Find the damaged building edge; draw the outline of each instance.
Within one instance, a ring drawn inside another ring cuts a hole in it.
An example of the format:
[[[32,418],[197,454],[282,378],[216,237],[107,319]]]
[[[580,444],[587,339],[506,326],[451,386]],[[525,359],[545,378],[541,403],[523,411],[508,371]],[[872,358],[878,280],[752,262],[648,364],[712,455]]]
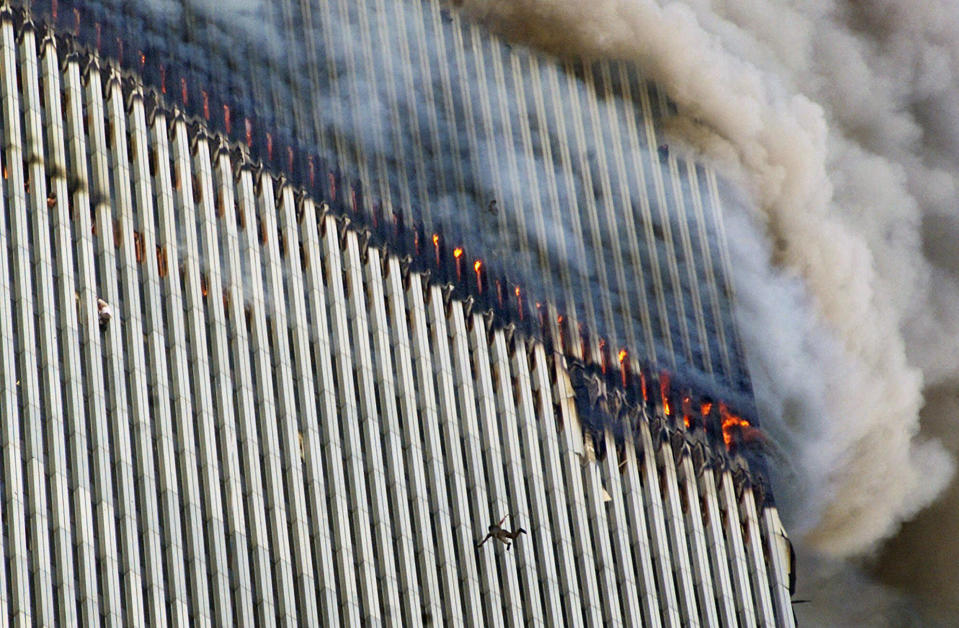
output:
[[[178,107],[241,142],[251,155],[328,202],[333,208],[374,229],[374,239],[411,254],[414,265],[454,283],[459,294],[471,293],[522,327],[537,327],[535,301],[550,301],[564,313],[571,337],[587,333],[591,349],[599,335],[607,335],[611,347],[623,347],[676,375],[697,379],[696,388],[724,397],[741,414],[755,421],[750,381],[731,311],[731,290],[719,212],[720,197],[714,173],[670,152],[655,129],[657,119],[671,111],[669,102],[633,68],[602,67],[579,69],[594,74],[628,75],[639,84],[581,85],[596,98],[624,98],[640,117],[638,129],[622,121],[605,131],[621,135],[629,129],[634,152],[622,153],[618,147],[606,156],[610,174],[628,164],[629,175],[641,181],[612,181],[618,198],[632,200],[624,203],[609,198],[609,183],[579,154],[587,149],[570,135],[599,132],[596,127],[584,128],[586,117],[596,115],[595,106],[580,99],[569,113],[584,122],[559,122],[564,138],[554,139],[553,156],[573,150],[572,170],[554,172],[556,183],[530,180],[510,203],[507,181],[481,184],[487,168],[467,167],[467,186],[443,191],[431,187],[438,200],[413,202],[392,186],[398,185],[414,197],[422,172],[433,173],[424,180],[432,186],[442,177],[434,161],[449,163],[482,159],[487,152],[509,147],[506,139],[494,146],[470,146],[468,153],[438,153],[426,161],[417,156],[420,148],[438,140],[420,132],[388,145],[390,162],[385,171],[372,163],[373,157],[352,159],[361,146],[348,142],[341,147],[337,126],[345,121],[329,119],[336,146],[330,155],[330,137],[304,147],[287,137],[273,92],[279,88],[293,100],[291,107],[313,104],[317,96],[306,71],[271,88],[272,62],[262,60],[230,65],[236,55],[223,52],[223,41],[205,41],[218,18],[188,10],[181,0],[167,3],[173,13],[181,6],[186,26],[168,26],[175,34],[162,44],[165,21],[156,16],[159,26],[151,27],[149,3],[114,10],[95,1],[86,3],[69,0],[33,0],[34,16],[60,25],[65,37],[105,57],[117,58],[147,84],[160,89]],[[489,40],[491,52],[478,55],[495,65],[497,52],[512,64],[528,64],[529,85],[546,80],[545,72],[556,72],[574,82],[584,80],[573,67],[557,66],[545,58],[519,58],[509,47],[431,1],[423,3],[395,0],[399,12],[407,11],[451,37],[466,39],[452,44],[440,64],[444,65],[476,42]],[[302,22],[312,24],[317,37],[347,15],[379,14],[385,5],[362,1],[352,10],[333,2],[305,1],[280,0],[264,11],[265,31],[278,28],[281,13],[285,20],[302,9]],[[461,118],[463,104],[442,105],[435,71],[425,82],[433,81],[433,98],[410,103],[388,101],[384,107],[394,113],[412,107],[430,117],[453,116],[462,124],[447,123],[439,134],[444,137],[465,128],[478,129],[494,122],[487,113]],[[635,223],[632,243],[620,242],[618,251],[600,252],[604,245],[614,246],[615,235],[604,231],[620,215]],[[563,117],[558,110],[533,120],[533,101],[516,103],[531,113],[516,126],[517,139],[521,125],[544,127]],[[184,51],[209,45],[217,61],[193,63]],[[553,232],[557,211],[583,223],[561,234]],[[347,37],[354,44],[372,36],[381,48],[392,49],[365,27]],[[478,99],[503,98],[503,85],[488,84],[489,94],[473,91]],[[547,103],[565,99],[566,92],[542,83]],[[473,282],[469,252],[485,264]],[[433,49],[439,44],[416,40],[402,43],[416,49]],[[544,204],[548,188],[554,197],[557,189],[570,200]],[[572,273],[558,267],[566,254],[576,259]],[[362,74],[363,64],[349,62],[344,75]],[[440,210],[438,202],[456,194],[456,207]],[[237,83],[229,68],[241,67],[250,75]],[[325,67],[325,56],[317,57],[313,56],[301,62]],[[639,278],[637,289],[623,280],[623,271]],[[513,233],[527,231],[518,247],[511,247]],[[312,137],[315,129],[296,129],[295,137]],[[480,78],[469,74],[455,83],[471,85]],[[474,212],[474,194],[481,195],[483,212]],[[514,156],[522,161],[537,158],[534,150]],[[339,105],[329,102],[312,110],[335,111]],[[642,169],[654,167],[641,191]],[[348,93],[331,83],[322,93]],[[540,257],[534,273],[527,269],[532,255]],[[239,95],[258,85],[253,101]],[[654,155],[647,161],[640,147],[646,143]],[[390,83],[378,68],[375,83]],[[511,262],[485,265],[488,261],[513,258]],[[323,15],[324,27],[308,16]],[[522,299],[513,299],[513,289],[522,289]],[[473,250],[464,254],[461,245],[465,240]],[[436,265],[427,262],[435,247]],[[544,166],[561,168],[555,158]],[[500,197],[499,212],[490,196]],[[599,206],[614,208],[613,212],[596,211]],[[591,361],[607,359],[594,352]],[[464,259],[450,257],[458,249]],[[484,228],[474,230],[476,219]],[[637,207],[651,205],[652,212]]]
[[[544,342],[548,356],[555,351],[572,360],[574,389],[577,394],[577,408],[588,429],[602,429],[608,424],[617,438],[622,438],[622,421],[652,420],[652,433],[663,439],[683,438],[700,453],[695,458],[702,464],[728,465],[736,471],[736,476],[759,488],[759,505],[773,503],[763,458],[763,436],[749,427],[759,428],[753,409],[747,404],[750,420],[741,419],[728,410],[725,400],[695,396],[692,411],[681,407],[696,393],[691,385],[683,383],[681,396],[674,390],[681,381],[666,372],[657,373],[645,365],[634,370],[623,349],[619,354],[619,370],[613,373],[608,348],[603,338],[581,329],[579,342],[570,342],[563,318],[550,303],[535,303],[535,317],[527,316],[519,320],[488,302],[477,303],[477,295],[462,290],[469,282],[452,283],[445,277],[433,277],[432,269],[422,267],[422,259],[416,259],[408,242],[427,241],[424,234],[395,232],[395,247],[405,278],[411,270],[418,272],[428,285],[439,284],[447,304],[451,298],[461,298],[467,319],[475,307],[482,312],[488,333],[503,327],[511,349],[516,333]],[[83,68],[81,75],[85,81],[90,72],[100,72],[104,98],[117,81],[129,109],[133,99],[142,99],[148,125],[159,111],[173,122],[183,120],[188,128],[192,147],[201,138],[215,146],[213,158],[226,151],[238,169],[251,169],[257,189],[264,174],[273,178],[276,205],[281,202],[284,187],[290,185],[284,175],[267,169],[261,161],[251,159],[248,147],[210,129],[202,119],[187,114],[152,87],[144,86],[136,74],[122,69],[70,37],[62,38],[49,26],[37,47],[41,51],[47,38],[51,38],[55,46],[71,50],[64,58],[64,63],[74,60]],[[365,217],[332,211],[324,202],[320,208],[319,223],[328,213],[335,218],[343,235],[347,229],[356,232],[363,262],[370,244],[379,248],[384,261],[390,254],[391,243],[383,234],[362,223]],[[0,19],[12,19],[15,30],[36,29],[26,10],[0,6]],[[294,193],[299,202],[309,194],[307,190],[294,186]],[[712,406],[713,412],[702,413],[704,404]],[[598,355],[598,362],[582,361]],[[731,415],[735,426],[726,427]]]
[[[4,477],[2,557],[8,567],[0,586],[0,607],[8,617],[45,624],[114,615],[134,624],[177,617],[355,623],[363,619],[499,623],[503,618],[558,623],[791,624],[789,544],[764,484],[737,448],[718,447],[716,429],[682,429],[671,401],[637,403],[627,388],[605,385],[603,367],[579,363],[543,341],[478,308],[395,254],[289,185],[172,108],[148,106],[135,83],[78,51],[57,61],[57,40],[45,36],[38,46],[29,22],[17,25],[6,12],[0,18],[6,208],[13,228],[29,223],[34,247],[15,247],[12,233],[0,233],[14,263],[13,280],[0,276],[0,319],[18,305],[18,323],[4,339],[3,390]],[[96,441],[108,434],[109,459],[92,461],[86,491],[59,492],[67,478],[84,486],[78,465],[59,473],[56,441],[86,461],[84,437]],[[511,553],[519,570],[497,550],[473,548],[488,524],[506,514],[530,532]],[[26,443],[48,443],[49,489],[17,461],[43,452],[22,451],[15,429],[28,430]],[[200,441],[217,435],[223,470],[207,477],[212,460],[186,460],[195,420]],[[57,111],[24,109],[56,80],[82,100]],[[102,295],[117,309],[109,326],[100,332],[93,296]],[[75,255],[51,257],[49,235],[66,231]],[[42,142],[44,132],[51,146],[70,136],[73,155],[68,165]],[[49,74],[43,85],[29,81],[38,57]],[[256,270],[250,285],[237,275],[245,260]],[[78,323],[46,336],[75,309]],[[144,158],[160,146],[172,148],[169,160]],[[249,502],[238,510],[227,499],[231,494]],[[45,440],[28,438],[46,421]],[[306,312],[325,321],[319,335]],[[280,432],[257,442],[255,433],[270,429]],[[81,391],[80,405],[58,404]],[[316,396],[304,396],[309,382],[317,382]],[[29,525],[33,558],[24,552]],[[202,262],[202,246],[219,251]],[[164,440],[178,441],[176,451],[164,450]],[[213,258],[228,260],[219,274]]]

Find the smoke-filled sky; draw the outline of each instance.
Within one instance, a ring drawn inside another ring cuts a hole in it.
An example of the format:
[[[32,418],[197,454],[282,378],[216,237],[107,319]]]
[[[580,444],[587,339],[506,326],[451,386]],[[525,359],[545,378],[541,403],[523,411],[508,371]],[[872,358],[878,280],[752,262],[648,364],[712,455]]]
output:
[[[801,548],[800,596],[813,600],[796,608],[800,621],[822,624],[901,624],[959,613],[959,492],[951,482],[959,438],[953,435],[959,387],[959,228],[954,179],[959,164],[959,5],[948,1],[624,0],[466,0],[454,4],[506,36],[562,56],[626,60],[665,90],[679,111],[665,121],[671,145],[712,164],[725,178],[723,205],[739,322],[762,419],[776,445],[776,494],[791,534]],[[470,57],[433,76],[438,85],[424,85],[420,68],[442,69],[443,50],[426,46],[435,61],[407,57],[399,41],[370,55],[370,42],[348,36],[366,16],[343,2],[319,2],[349,16],[345,28],[285,33],[269,26],[277,5],[264,0],[221,3],[210,0],[149,0],[156,19],[182,20],[185,14],[205,16],[205,38],[245,54],[255,48],[276,67],[268,89],[291,107],[275,123],[315,129],[317,143],[349,136],[358,163],[398,178],[400,194],[421,194],[452,231],[513,232],[509,199],[526,195],[516,174],[573,178],[569,190],[586,185],[575,175],[551,173],[546,161],[524,161],[502,121],[534,115],[515,109],[522,98],[534,103],[533,86],[510,82],[506,90],[480,81],[482,89],[499,89],[500,114],[487,139],[470,137],[454,120],[428,119],[413,106],[405,114],[436,141],[414,159],[432,170],[405,172],[409,153],[383,149],[392,143],[424,150],[404,134],[416,132],[375,108],[389,89],[435,92],[477,62]],[[283,76],[318,73],[310,64],[322,59],[331,75],[378,60],[398,76],[395,89],[361,73],[340,83],[351,94],[318,90],[310,110],[285,93]],[[450,170],[450,155],[463,156],[463,168],[488,175],[470,182],[470,197],[500,199],[500,217],[480,213],[457,219],[464,174]],[[551,259],[585,278],[587,287],[602,269],[554,245],[568,226],[559,218],[544,226]],[[379,1],[374,30],[389,39],[397,22],[408,25],[400,2]],[[287,53],[305,37],[313,52],[301,58]],[[589,101],[581,83],[571,79],[569,97]],[[508,241],[482,243],[483,250],[510,249]],[[624,104],[611,102],[609,119],[624,115]],[[599,134],[588,140],[603,145],[615,136]],[[517,263],[536,275],[536,259]],[[547,194],[540,200],[547,209],[557,201]],[[342,110],[343,102],[365,103]],[[649,160],[640,150],[631,159]],[[418,199],[399,198],[405,207]],[[472,229],[484,220],[490,229]]]
[[[954,177],[959,161],[959,6],[952,2],[708,0],[474,1],[464,7],[506,34],[558,52],[633,60],[678,103],[680,114],[671,126],[676,134],[740,185],[739,199],[726,203],[740,319],[762,414],[791,466],[776,485],[793,536],[805,546],[808,607],[797,607],[798,616],[814,622],[901,624],[959,613],[956,492],[900,532],[900,526],[930,504],[951,480],[955,448],[956,396],[959,385],[959,224]],[[831,557],[863,567],[876,582]]]

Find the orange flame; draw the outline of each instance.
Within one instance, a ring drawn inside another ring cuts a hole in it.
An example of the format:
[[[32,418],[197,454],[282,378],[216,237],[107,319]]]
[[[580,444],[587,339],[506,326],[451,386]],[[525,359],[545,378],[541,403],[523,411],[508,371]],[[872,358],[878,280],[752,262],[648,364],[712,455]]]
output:
[[[435,253],[435,258],[437,267],[439,267],[440,263],[439,235],[435,232],[432,236],[432,242],[434,247]]]
[[[514,290],[515,295],[517,299],[517,304],[519,317],[521,321],[524,319],[523,306],[520,287],[517,285]]]
[[[620,364],[623,364],[626,357],[627,357],[627,353],[626,349],[621,349],[618,354],[618,360]]]
[[[461,264],[461,259],[463,255],[463,249],[460,247],[455,247],[453,253],[455,259],[457,282],[461,281],[462,277]]]
[[[663,404],[663,410],[665,415],[669,417],[672,413],[672,409],[669,402],[670,380],[670,375],[665,371],[661,373],[660,380],[660,391]]]
[[[732,447],[734,430],[738,429],[751,428],[750,422],[730,412],[724,403],[720,403],[720,412],[722,423],[721,423],[724,442],[728,450]]]
[[[478,259],[474,261],[473,267],[476,274],[477,288],[480,293],[482,293],[482,274],[481,276],[482,261]]]
[[[435,234],[435,232],[432,236],[432,241],[434,245],[434,246],[438,246],[439,238],[438,234]]]
[[[687,429],[692,426],[692,401],[689,395],[684,395],[682,401],[682,407],[684,423]]]
[[[599,342],[600,360],[600,365],[602,373],[605,375],[607,371],[607,355],[606,350],[607,342],[605,338],[600,338]]]
[[[705,419],[709,415],[712,408],[712,402],[706,401],[701,404],[701,413]]]

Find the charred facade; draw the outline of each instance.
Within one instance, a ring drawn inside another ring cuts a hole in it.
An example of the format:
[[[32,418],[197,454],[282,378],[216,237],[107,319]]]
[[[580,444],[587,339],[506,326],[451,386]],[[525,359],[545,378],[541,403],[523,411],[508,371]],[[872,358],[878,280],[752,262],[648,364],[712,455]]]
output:
[[[293,84],[224,88],[216,82],[237,81],[168,55],[160,73],[120,35],[150,12],[101,4],[75,12],[63,1],[0,11],[0,81],[3,187],[0,227],[0,559],[0,616],[20,624],[344,624],[791,625],[789,545],[761,470],[761,437],[753,432],[748,377],[735,339],[715,175],[658,142],[656,119],[669,103],[624,65],[562,66],[499,41],[432,2],[394,4],[404,32],[439,38],[443,46],[423,53],[448,55],[454,65],[485,60],[496,76],[472,96],[452,97],[471,76],[450,76],[427,85],[450,90],[450,100],[425,96],[422,136],[393,138],[410,146],[388,161],[363,151],[383,139],[352,137],[346,118],[308,122],[302,102],[283,114],[268,95]],[[360,57],[389,3],[307,2],[326,22],[345,26]],[[344,55],[329,74],[315,73],[302,90],[335,92],[345,112],[364,99],[342,75],[354,71]],[[636,149],[587,158],[582,134],[588,129],[636,142]],[[558,251],[548,218],[576,224]],[[497,157],[471,132],[510,142]],[[506,89],[508,67],[513,81],[549,84],[540,91]],[[512,543],[476,545],[495,525]],[[440,172],[435,163],[461,157],[460,171]],[[284,21],[296,15],[293,2],[279,2]],[[502,124],[521,108],[525,111],[508,133]],[[611,115],[632,102],[637,118]],[[439,136],[443,116],[458,131]],[[491,110],[511,102],[498,122]],[[478,210],[478,236],[468,234]]]

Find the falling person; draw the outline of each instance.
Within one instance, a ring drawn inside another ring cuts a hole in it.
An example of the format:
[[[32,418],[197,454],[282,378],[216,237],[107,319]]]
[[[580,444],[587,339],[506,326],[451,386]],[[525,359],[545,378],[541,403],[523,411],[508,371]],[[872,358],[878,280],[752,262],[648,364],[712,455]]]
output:
[[[97,298],[97,305],[99,325],[101,331],[105,330],[112,317],[112,309],[108,303],[101,298]]]
[[[502,528],[502,523],[510,516],[507,513],[498,523],[489,525],[487,535],[475,546],[479,549],[485,542],[491,538],[497,539],[505,544],[508,551],[512,542],[521,534],[527,534],[526,530],[522,528],[518,528],[512,531]]]

